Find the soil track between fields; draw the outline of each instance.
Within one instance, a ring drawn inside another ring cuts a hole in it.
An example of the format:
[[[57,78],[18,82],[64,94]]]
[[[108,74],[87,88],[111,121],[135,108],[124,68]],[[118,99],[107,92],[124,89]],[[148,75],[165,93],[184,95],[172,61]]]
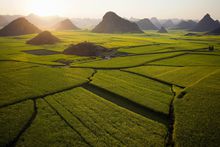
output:
[[[175,120],[174,107],[174,101],[177,94],[175,91],[173,86],[171,86],[171,90],[173,94],[173,97],[170,103],[169,110],[169,122],[167,136],[165,142],[165,146],[168,147],[174,147],[175,141],[174,143],[173,137],[173,133]]]

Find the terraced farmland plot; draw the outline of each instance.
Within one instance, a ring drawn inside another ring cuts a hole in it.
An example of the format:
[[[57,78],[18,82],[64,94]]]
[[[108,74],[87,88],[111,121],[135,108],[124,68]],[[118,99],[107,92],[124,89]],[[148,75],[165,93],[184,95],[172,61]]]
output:
[[[33,101],[30,100],[28,101],[14,105],[13,105],[3,108],[0,109],[0,146],[4,146],[9,145],[7,146],[13,145],[13,141],[19,136],[19,133],[23,131],[23,130],[31,119],[34,114],[34,105]]]
[[[186,90],[186,95],[180,99],[176,98],[174,103],[175,111],[175,115],[174,138],[176,146],[214,146],[219,146],[220,130],[220,123],[219,119],[220,115],[220,97],[219,99],[220,93],[220,71],[219,71],[214,74],[214,73]]]
[[[0,61],[0,67],[1,71],[0,75],[1,73],[12,72],[17,72],[19,70],[30,68],[36,67],[39,65],[34,64],[21,62],[9,61]]]
[[[34,67],[36,68],[32,68],[20,70],[16,72],[5,73],[1,73],[0,76],[0,106],[3,106],[12,103],[31,98],[34,98],[52,93],[58,92],[84,83],[88,82],[88,77],[92,76],[93,70],[89,69],[80,69],[60,68],[38,67]]]
[[[123,69],[123,71],[128,71],[133,72],[144,75],[152,77],[155,77],[161,74],[166,74],[168,72],[174,71],[180,69],[179,67],[165,66],[153,66],[149,65],[151,66],[145,65],[147,66],[141,66],[133,68]]]
[[[105,69],[112,68],[123,68],[137,66],[141,66],[141,65],[146,63],[157,59],[171,57],[180,55],[183,53],[166,53],[164,54],[145,55],[133,56],[124,57],[120,57],[114,58],[107,60],[96,61],[87,63],[77,64],[73,64],[70,66],[77,67],[82,67],[97,68],[101,68]]]
[[[144,46],[138,47],[122,48],[119,49],[119,51],[128,53],[139,54],[153,53],[162,52],[169,52],[176,51],[174,52],[189,51],[193,51],[201,49],[206,48],[207,46],[203,44],[188,43],[184,42],[185,43],[160,43],[148,44]]]
[[[122,48],[121,48],[117,51],[123,52],[135,54],[141,54],[153,52],[162,51],[170,51],[170,49],[165,48],[169,46],[170,45],[162,44],[157,44],[153,43],[155,44],[149,44],[144,46],[138,47]]]
[[[190,86],[201,79],[214,72],[220,68],[212,67],[173,67],[155,66],[144,66],[140,67],[127,69],[124,70],[126,71],[133,72],[139,74],[157,78],[158,79],[168,82],[172,84],[181,85],[179,86],[185,87]]]
[[[20,136],[16,146],[20,147],[21,146],[30,146],[35,147],[42,146],[40,147],[53,146],[89,146],[83,139],[78,132],[69,126],[67,124],[44,100],[37,100],[37,115],[35,119],[33,121],[31,125],[25,132],[25,133]]]
[[[163,84],[156,81],[135,75],[120,71],[103,71],[99,70],[92,79],[91,83],[97,86],[107,90],[124,97],[134,102],[151,109],[165,114],[168,114],[169,110],[169,106],[172,98],[171,86]]]
[[[12,37],[0,37],[0,146],[46,146],[114,146],[172,146],[172,142],[176,146],[219,146],[219,107],[219,78],[220,58],[219,54],[220,46],[218,36],[183,36],[190,32],[170,30],[168,34],[160,34],[153,31],[147,31],[142,34],[98,34],[85,31],[73,31],[51,32],[61,40],[60,44],[35,46],[24,44],[37,34]],[[119,51],[113,58],[106,60],[99,57],[86,57],[60,54],[71,44],[76,44],[84,41],[88,41],[111,49],[115,49]],[[52,55],[34,55],[27,51],[40,49],[54,51],[59,53]],[[213,52],[208,52],[208,45],[214,45],[215,49]]]
[[[186,55],[177,57],[163,60],[157,61],[152,63],[152,64],[161,65],[166,65],[183,66],[220,66],[220,56],[216,55],[202,55],[192,54],[188,54]]]
[[[79,132],[86,142],[92,146],[164,146],[164,141],[166,137],[167,132],[166,126],[126,110],[126,109],[121,108],[114,104],[109,102],[98,96],[82,88],[77,88],[72,90],[46,97],[46,101],[65,119],[68,124],[78,132]],[[28,136],[35,133],[34,131],[28,131],[29,134],[23,135]],[[40,129],[41,124],[38,124]],[[29,129],[32,130],[32,128]]]

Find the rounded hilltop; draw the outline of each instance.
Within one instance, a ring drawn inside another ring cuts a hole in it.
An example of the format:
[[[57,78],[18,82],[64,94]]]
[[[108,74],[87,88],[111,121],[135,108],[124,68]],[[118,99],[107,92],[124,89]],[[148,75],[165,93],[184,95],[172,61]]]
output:
[[[50,44],[54,44],[60,42],[60,38],[59,40],[56,36],[52,35],[49,31],[44,31],[40,33],[38,35],[25,43],[35,45]]]
[[[141,31],[137,24],[129,21],[119,16],[115,13],[111,11],[109,12],[108,12],[103,16],[103,20],[92,30],[92,32],[99,33],[143,33],[143,31]]]
[[[105,48],[105,47],[98,45],[95,44],[90,42],[83,42],[75,45],[73,44],[68,47],[68,48],[63,51],[64,54],[69,55],[88,56],[108,56],[108,54],[110,55],[113,51],[113,50]]]
[[[41,32],[41,30],[37,27],[31,23],[25,18],[23,17],[21,17],[13,21],[0,30],[0,36],[17,36],[21,35],[32,34]]]
[[[55,25],[55,30],[61,31],[64,30],[79,30],[79,28],[74,24],[73,23],[70,19],[66,19],[62,21]]]

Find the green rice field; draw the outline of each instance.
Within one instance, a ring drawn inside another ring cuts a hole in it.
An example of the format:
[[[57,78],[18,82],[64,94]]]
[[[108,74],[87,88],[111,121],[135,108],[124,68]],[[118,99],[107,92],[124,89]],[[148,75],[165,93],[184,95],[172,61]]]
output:
[[[188,31],[171,30],[166,34],[161,34],[154,31],[146,31],[142,34],[98,34],[87,31],[57,31],[51,32],[62,41],[53,45],[42,45],[36,46],[26,44],[26,41],[37,35],[35,34],[12,37],[0,37],[0,147],[12,146],[25,147],[71,147],[75,146],[114,147],[135,147],[154,146],[162,147],[166,146],[187,147],[196,146],[200,147],[207,146],[220,146],[220,36],[184,36]],[[61,52],[71,44],[75,44],[88,41],[115,51],[115,55],[108,58],[65,55]],[[208,49],[209,45],[215,45],[215,50],[211,52]],[[39,54],[31,54],[34,50]],[[52,50],[56,54],[49,54]]]

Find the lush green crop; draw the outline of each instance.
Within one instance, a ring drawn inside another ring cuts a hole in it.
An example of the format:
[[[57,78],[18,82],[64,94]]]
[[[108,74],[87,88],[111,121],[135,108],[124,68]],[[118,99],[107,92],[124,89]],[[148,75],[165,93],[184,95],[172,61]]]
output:
[[[73,31],[51,32],[61,40],[59,44],[34,46],[24,43],[37,34],[12,37],[0,37],[0,146],[89,146],[167,146],[167,142],[175,142],[175,146],[219,146],[220,130],[219,116],[220,112],[219,106],[220,50],[219,36],[183,36],[189,32],[177,30],[169,30],[168,34],[160,34],[155,31],[147,31],[142,34],[98,34],[85,31]],[[79,43],[84,41],[88,41],[120,52],[115,57],[108,60],[91,57],[83,57],[71,55],[63,55],[62,51],[70,45]],[[59,53],[51,55],[42,54],[36,55],[27,53],[27,51],[40,49],[55,51]],[[212,53],[207,50],[211,44],[215,49]],[[178,94],[175,99],[173,103],[174,94]]]
[[[10,72],[17,72],[19,70],[30,68],[38,67],[38,65],[34,64],[21,62],[5,61],[1,61],[0,64],[1,73],[0,74]]]
[[[66,122],[58,115],[56,113],[44,100],[37,100],[37,115],[30,127],[28,128],[24,134],[20,137],[18,142],[17,142],[16,146],[20,147],[27,146],[31,146],[35,147],[40,146],[69,146],[89,146],[83,140],[83,139],[75,130],[68,126]]]
[[[22,100],[36,97],[45,95],[51,93],[53,93],[67,89],[83,83],[88,82],[88,78],[93,72],[93,70],[89,69],[65,68],[61,68],[39,67],[35,67],[33,68],[28,68],[14,72],[14,70],[11,72],[4,73],[0,73],[0,79],[1,83],[0,86],[0,106],[1,106]]]
[[[205,77],[219,68],[213,67],[175,67],[157,66],[143,66],[141,67],[127,69],[125,70],[144,75],[154,77],[161,80],[169,82],[175,84],[180,85],[184,87],[190,86],[201,79]]]
[[[125,71],[129,71],[137,73],[148,76],[153,77],[155,77],[159,75],[166,74],[166,73],[174,71],[180,69],[179,67],[175,67],[163,66],[153,66],[149,65],[151,66],[141,66],[133,68],[123,69]]]
[[[80,88],[76,88],[76,89],[54,95],[52,96],[46,97],[46,99],[71,126],[81,134],[86,141],[93,146],[163,146],[166,133],[166,127],[161,124],[148,119],[119,107],[105,100],[100,97],[95,95],[84,89]]]
[[[159,61],[154,62],[151,64],[164,65],[168,65],[185,66],[220,66],[220,56],[212,55],[201,55],[193,54],[189,54],[187,55],[181,56],[169,59],[167,59]]]
[[[13,141],[19,134],[31,118],[34,112],[34,103],[30,100],[19,104],[14,105],[3,108],[0,109],[0,146],[3,146],[10,145]]]
[[[168,114],[169,110],[169,106],[172,96],[171,87],[163,84],[156,81],[135,75],[124,72],[118,71],[98,71],[98,73],[91,79],[93,79],[92,84],[96,85],[114,93],[124,97],[134,102],[149,108],[155,111],[158,111],[163,113]]]
[[[153,60],[162,58],[175,56],[180,54],[182,53],[164,53],[166,54],[162,54],[146,55],[132,56],[124,57],[120,57],[114,58],[107,60],[104,59],[100,61],[88,62],[89,63],[76,64],[72,64],[73,67],[82,67],[99,68],[118,68],[123,68],[136,66],[140,66],[146,63],[147,62],[153,61]]]
[[[220,91],[219,87],[220,85],[219,80],[220,82],[220,72],[216,72],[218,73],[213,74],[194,85],[186,90],[187,94],[181,99],[176,98],[174,105],[175,115],[174,138],[176,146],[219,146],[220,130],[220,119],[219,121],[220,113],[220,101],[219,97]]]

